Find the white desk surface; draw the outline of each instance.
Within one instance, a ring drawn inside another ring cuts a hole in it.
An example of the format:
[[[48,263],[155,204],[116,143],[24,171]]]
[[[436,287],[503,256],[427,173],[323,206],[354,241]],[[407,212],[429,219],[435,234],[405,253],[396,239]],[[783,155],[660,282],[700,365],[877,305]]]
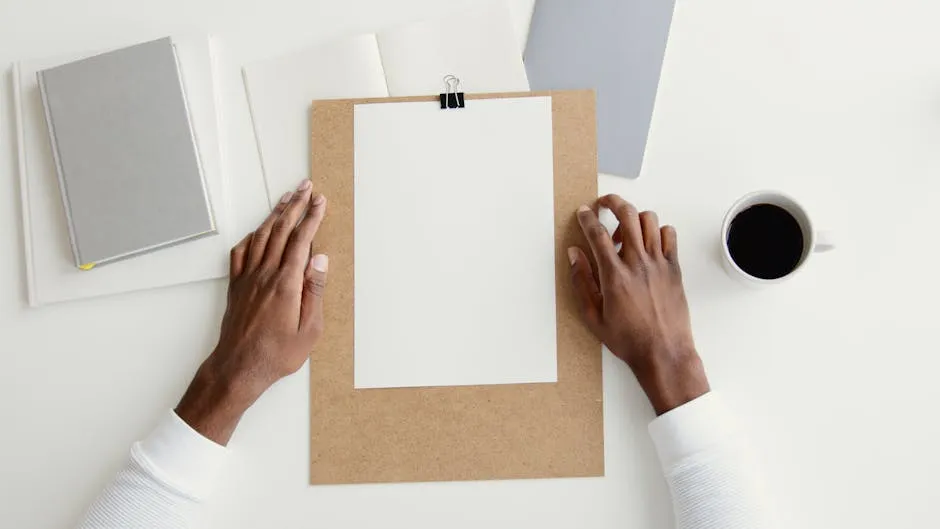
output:
[[[917,528],[936,525],[940,432],[936,305],[940,290],[940,255],[934,231],[940,220],[940,60],[939,3],[922,0],[795,0],[780,2],[678,0],[642,178],[636,182],[603,176],[600,191],[621,193],[676,225],[697,340],[714,388],[722,391],[749,430],[789,527]],[[0,349],[0,526],[56,529],[69,526],[124,461],[131,442],[144,435],[178,399],[197,365],[213,346],[225,298],[221,281],[29,310],[26,306],[9,71],[0,85]],[[645,430],[652,412],[627,369],[605,352],[607,478],[597,479],[325,487],[307,487],[307,382],[303,372],[272,389],[245,417],[232,443],[232,464],[210,513],[212,527],[652,527],[671,527],[670,502]],[[373,29],[440,11],[440,1],[166,0],[162,2],[7,0],[0,3],[0,63],[188,30],[215,32],[236,57],[254,59],[337,34]],[[821,223],[838,234],[840,249],[818,258],[794,281],[763,292],[746,291],[724,275],[717,261],[718,229],[724,211],[737,196],[758,188],[779,188],[804,199]],[[230,131],[228,148],[251,153],[250,138]],[[532,0],[512,0],[524,30]],[[255,168],[231,156],[228,168],[237,175]]]

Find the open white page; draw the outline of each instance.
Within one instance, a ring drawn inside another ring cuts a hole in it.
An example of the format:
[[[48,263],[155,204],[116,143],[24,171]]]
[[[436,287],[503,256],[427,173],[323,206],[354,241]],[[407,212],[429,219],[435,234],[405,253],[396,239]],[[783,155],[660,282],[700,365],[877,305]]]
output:
[[[246,66],[243,72],[255,134],[267,186],[269,202],[272,207],[283,193],[294,189],[298,181],[309,175],[310,143],[309,111],[313,100],[388,96],[385,78],[375,36],[368,34],[338,40],[308,48]]]
[[[215,215],[218,234],[98,267],[89,271],[81,271],[75,265],[70,246],[66,217],[60,193],[36,76],[37,71],[96,54],[92,53],[17,63],[14,69],[20,155],[21,200],[23,209],[29,300],[31,306],[225,277],[228,272],[228,250],[237,238],[231,229],[226,186],[222,173],[214,80],[214,66],[211,44],[208,37],[173,37],[208,194]]]
[[[529,91],[529,85],[508,5],[503,1],[486,0],[481,2],[473,9],[439,18],[392,28],[378,33],[378,42],[386,74],[389,96],[434,95],[443,91],[443,76],[454,75],[461,79],[461,90],[468,93],[483,93]]]
[[[406,387],[551,382],[557,381],[552,126],[551,97],[467,101],[466,109],[442,110],[433,102],[356,105],[355,110],[355,238],[355,387],[360,388]]]

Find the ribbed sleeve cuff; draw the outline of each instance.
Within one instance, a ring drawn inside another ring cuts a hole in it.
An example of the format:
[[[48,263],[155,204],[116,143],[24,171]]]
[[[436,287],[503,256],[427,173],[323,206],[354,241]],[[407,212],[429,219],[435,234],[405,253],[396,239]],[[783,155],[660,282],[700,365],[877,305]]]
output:
[[[218,476],[227,458],[228,450],[202,436],[171,411],[148,437],[134,446],[131,455],[136,458],[159,479],[180,492],[195,499],[203,499],[214,487]]]
[[[711,392],[666,413],[652,421],[649,426],[649,432],[656,447],[663,468],[669,468],[689,456],[737,441],[734,424],[718,395]]]

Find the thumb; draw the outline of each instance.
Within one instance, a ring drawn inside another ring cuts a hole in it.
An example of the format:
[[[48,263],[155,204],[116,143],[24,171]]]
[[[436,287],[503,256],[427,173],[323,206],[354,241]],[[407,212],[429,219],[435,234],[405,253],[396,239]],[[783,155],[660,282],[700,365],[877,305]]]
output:
[[[328,255],[318,254],[311,258],[305,270],[303,291],[301,302],[301,316],[300,323],[301,331],[313,333],[318,337],[323,327],[323,297],[325,292],[329,260]]]
[[[601,321],[602,298],[589,261],[583,250],[577,247],[572,247],[567,250],[571,271],[571,278],[577,302],[581,313],[591,331],[596,333]]]

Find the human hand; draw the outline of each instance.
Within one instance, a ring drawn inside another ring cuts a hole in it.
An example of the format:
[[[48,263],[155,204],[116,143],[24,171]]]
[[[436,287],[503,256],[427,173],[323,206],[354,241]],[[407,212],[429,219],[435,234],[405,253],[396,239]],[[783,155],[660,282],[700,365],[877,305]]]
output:
[[[660,227],[657,215],[649,210],[639,214],[635,207],[615,194],[599,198],[593,209],[583,205],[577,212],[578,220],[590,246],[596,265],[596,276],[584,251],[576,246],[568,249],[572,280],[585,322],[593,333],[616,355],[630,366],[659,416],[708,392],[709,387],[702,363],[695,349],[679,263],[676,230],[670,226]],[[620,223],[612,239],[595,212],[599,206],[612,211]],[[616,251],[616,243],[623,243],[620,251]]]
[[[311,255],[312,242],[326,211],[326,199],[321,194],[312,199],[311,182],[305,179],[295,192],[286,194],[259,228],[232,249],[230,259],[230,277],[227,308],[222,322],[219,343],[202,365],[176,410],[179,417],[204,436],[222,445],[227,443],[242,415],[266,389],[281,378],[297,371],[303,365],[323,329],[323,299],[328,261],[327,255]]]

